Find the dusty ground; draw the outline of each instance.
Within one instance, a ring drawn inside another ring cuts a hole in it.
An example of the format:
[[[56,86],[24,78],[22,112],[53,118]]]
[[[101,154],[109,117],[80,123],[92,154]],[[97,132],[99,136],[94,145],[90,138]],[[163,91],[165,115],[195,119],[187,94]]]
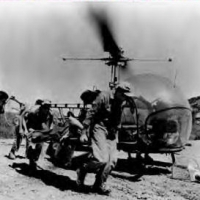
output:
[[[41,167],[37,173],[31,173],[28,167],[27,161],[24,157],[24,145],[19,152],[19,156],[15,161],[9,160],[6,156],[11,148],[12,140],[0,139],[0,156],[1,160],[0,165],[0,199],[5,200],[28,200],[35,199],[39,200],[66,199],[87,200],[91,199],[95,200],[112,199],[128,199],[135,200],[133,199],[164,200],[181,200],[185,199],[196,200],[200,200],[200,193],[199,191],[200,183],[190,182],[187,171],[178,166],[174,168],[173,178],[169,167],[163,166],[163,162],[171,162],[171,157],[168,155],[158,155],[160,154],[151,155],[157,162],[152,166],[149,165],[145,171],[143,171],[144,175],[140,176],[138,174],[140,171],[134,160],[128,163],[127,156],[124,152],[120,152],[119,157],[120,157],[117,168],[113,172],[108,181],[109,186],[112,188],[112,192],[110,196],[101,196],[90,192],[82,193],[77,192],[75,185],[76,174],[74,170],[67,170],[55,167],[45,158],[45,154],[43,153],[38,164]],[[195,141],[188,147],[178,155],[176,155],[178,165],[187,165],[191,157],[192,158],[196,158],[200,163],[200,141]],[[94,178],[94,174],[89,174],[86,179],[86,185],[92,185]],[[87,190],[90,187],[86,187]]]

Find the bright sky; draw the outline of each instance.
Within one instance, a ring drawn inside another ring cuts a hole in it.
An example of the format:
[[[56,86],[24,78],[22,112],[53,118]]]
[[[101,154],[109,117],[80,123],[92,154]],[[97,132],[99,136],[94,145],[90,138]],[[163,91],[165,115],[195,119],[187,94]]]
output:
[[[130,62],[131,72],[135,74],[146,73],[153,73],[162,75],[170,79],[181,87],[187,98],[194,96],[200,95],[200,24],[200,1],[144,1],[93,2],[76,2],[52,1],[48,2],[44,1],[14,2],[0,2],[0,89],[5,90],[10,94],[25,102],[33,102],[38,98],[48,98],[55,102],[79,102],[79,95],[85,89],[92,89],[94,85],[101,89],[107,88],[110,77],[109,68],[103,63],[99,61],[71,61],[63,62],[61,56],[72,57],[103,57],[107,55],[103,52],[102,47],[94,26],[93,27],[88,17],[88,6],[92,7],[97,10],[102,9],[106,10],[112,23],[113,30],[119,45],[125,52],[125,56],[132,58],[142,58],[146,59],[150,58],[163,59],[173,58],[173,63],[163,62]],[[177,76],[175,81],[176,70]]]

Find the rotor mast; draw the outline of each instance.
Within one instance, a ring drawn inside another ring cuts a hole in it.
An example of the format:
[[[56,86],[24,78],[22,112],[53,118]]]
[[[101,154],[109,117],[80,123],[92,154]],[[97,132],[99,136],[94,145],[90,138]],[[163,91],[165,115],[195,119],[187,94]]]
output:
[[[111,75],[109,85],[110,89],[116,88],[115,87],[118,83],[120,79],[120,68],[119,64],[112,64],[111,67]]]

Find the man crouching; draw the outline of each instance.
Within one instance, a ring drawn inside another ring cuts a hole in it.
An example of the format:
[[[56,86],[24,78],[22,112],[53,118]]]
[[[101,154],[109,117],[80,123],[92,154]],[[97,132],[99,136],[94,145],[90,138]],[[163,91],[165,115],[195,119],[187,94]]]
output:
[[[27,136],[27,157],[29,160],[30,165],[31,169],[35,170],[37,166],[37,164],[36,163],[39,158],[40,154],[42,150],[43,145],[43,141],[45,141],[45,139],[42,141],[33,143],[34,139],[38,139],[36,138],[34,138],[34,133],[41,133],[41,134],[43,138],[48,137],[48,134],[53,127],[53,117],[50,111],[51,103],[49,100],[44,100],[42,103],[42,104],[39,109],[35,112],[30,112],[26,117],[26,124],[28,132],[29,132]]]
[[[92,107],[88,111],[85,119],[83,122],[84,129],[80,138],[81,142],[85,142],[89,139],[90,140],[92,152],[89,161],[82,164],[82,166],[77,169],[77,184],[78,188],[82,190],[84,183],[85,177],[88,172],[96,173],[96,178],[95,182],[93,186],[93,191],[97,193],[107,195],[110,193],[110,189],[105,184],[108,177],[112,170],[115,166],[117,161],[117,152],[118,128],[120,127],[122,110],[121,105],[128,97],[132,97],[134,95],[130,91],[130,86],[128,82],[123,82],[118,84],[114,92],[110,91],[102,91],[98,93],[92,104]]]

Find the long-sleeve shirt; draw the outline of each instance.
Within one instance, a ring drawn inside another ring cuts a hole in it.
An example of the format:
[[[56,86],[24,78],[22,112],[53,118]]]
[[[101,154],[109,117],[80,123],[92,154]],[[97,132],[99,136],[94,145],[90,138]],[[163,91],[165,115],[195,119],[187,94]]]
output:
[[[94,101],[93,100],[92,106],[88,111],[86,115],[86,119],[83,122],[84,127],[89,127],[90,125],[99,124],[106,127],[109,130],[114,128],[118,128],[119,124],[120,126],[121,118],[121,105],[115,100],[113,95],[112,92],[107,91],[103,91],[101,92],[100,92]]]
[[[48,130],[52,128],[53,124],[53,117],[50,113],[46,116],[42,116],[40,112],[38,111],[40,110],[36,110],[36,111],[29,112],[27,116],[26,115],[26,119],[27,123],[26,124],[28,129],[31,129],[29,128],[36,130]]]

